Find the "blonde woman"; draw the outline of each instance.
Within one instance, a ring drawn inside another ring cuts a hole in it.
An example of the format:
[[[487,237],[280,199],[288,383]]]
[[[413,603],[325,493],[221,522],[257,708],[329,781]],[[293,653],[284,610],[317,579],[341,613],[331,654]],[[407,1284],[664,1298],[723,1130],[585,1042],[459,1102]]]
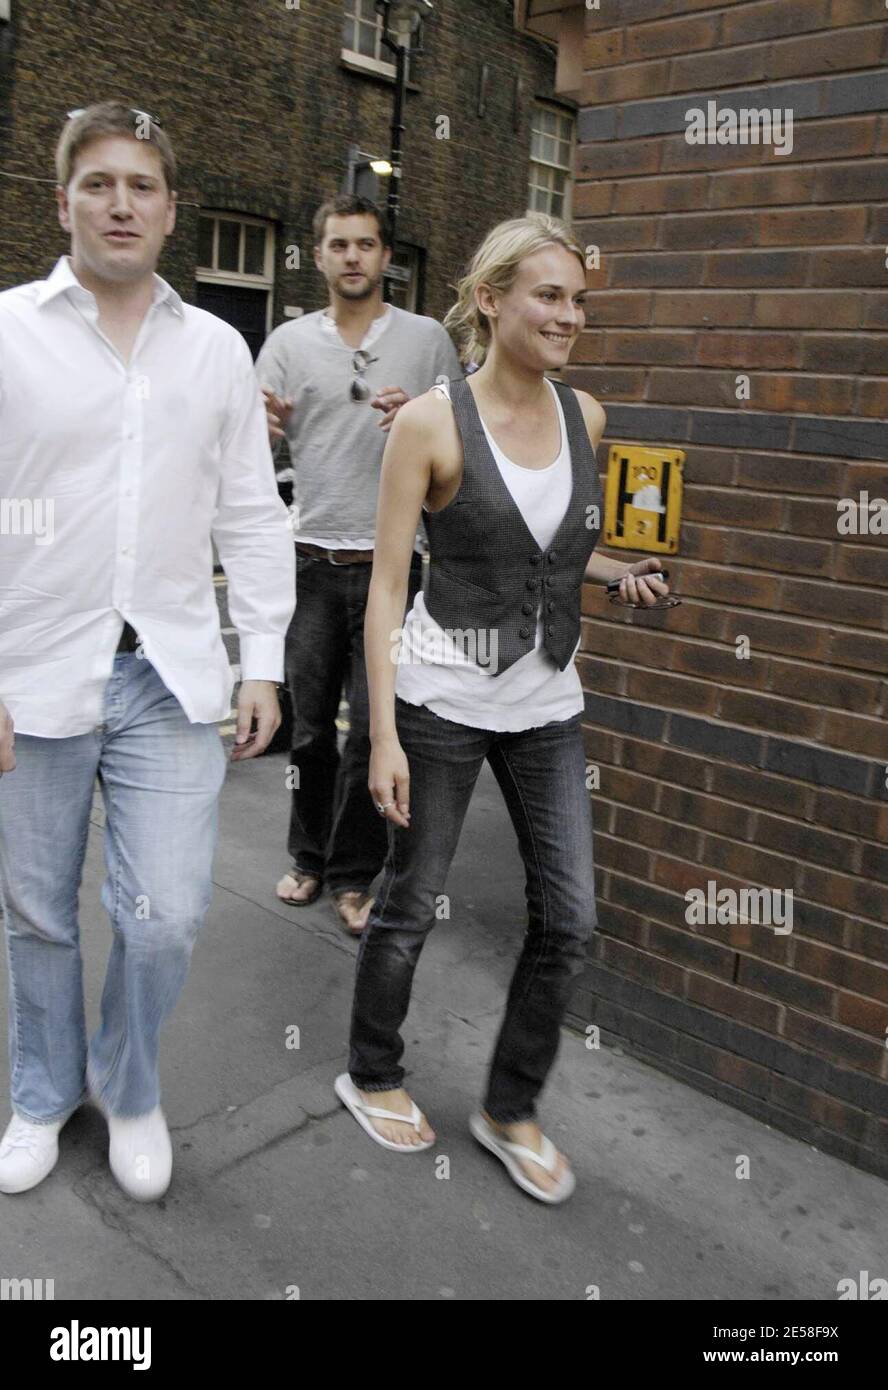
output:
[[[623,600],[650,605],[667,592],[665,582],[643,576],[660,567],[653,557],[632,566],[592,554],[599,535],[602,497],[595,452],[605,426],[604,410],[592,397],[546,377],[564,366],[584,322],[585,268],[582,250],[563,222],[536,213],[495,226],[478,249],[445,323],[462,347],[463,360],[481,364],[470,377],[444,383],[402,407],[394,423],[382,464],[377,545],[365,624],[372,749],[368,785],[379,812],[388,820],[389,848],[382,885],[359,947],[348,1072],[337,1078],[336,1093],[371,1137],[388,1149],[414,1153],[430,1146],[436,1135],[403,1087],[401,1026],[408,1010],[414,969],[429,930],[479,772],[486,758],[501,788],[525,865],[528,923],[489,1070],[483,1108],[469,1120],[475,1138],[498,1157],[519,1187],[545,1203],[561,1202],[574,1190],[573,1172],[536,1123],[536,1102],[554,1061],[572,980],[581,968],[595,920],[591,818],[580,724],[584,698],[573,660],[579,644],[581,584],[620,579]],[[426,584],[400,630],[417,519],[423,514],[432,552]]]

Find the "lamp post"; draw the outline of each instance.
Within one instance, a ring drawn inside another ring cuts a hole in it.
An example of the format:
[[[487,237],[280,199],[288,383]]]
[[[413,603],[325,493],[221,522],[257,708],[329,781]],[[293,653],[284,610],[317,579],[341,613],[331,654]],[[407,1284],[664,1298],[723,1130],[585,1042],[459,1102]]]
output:
[[[396,75],[394,108],[391,130],[391,170],[387,201],[387,218],[390,241],[394,253],[397,224],[400,204],[400,187],[403,132],[405,128],[403,117],[408,56],[422,51],[413,43],[422,20],[434,12],[431,0],[376,0],[376,8],[382,19],[382,42],[395,56]],[[391,281],[387,276],[384,282],[384,299],[389,300]]]

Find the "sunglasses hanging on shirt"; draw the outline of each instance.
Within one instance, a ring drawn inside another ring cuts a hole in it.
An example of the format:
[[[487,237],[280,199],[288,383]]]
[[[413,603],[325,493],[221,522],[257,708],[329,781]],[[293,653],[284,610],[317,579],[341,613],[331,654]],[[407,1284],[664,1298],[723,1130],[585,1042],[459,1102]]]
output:
[[[361,348],[353,353],[352,366],[355,375],[350,385],[350,399],[355,402],[366,402],[375,394],[372,389],[364,379],[364,373],[369,366],[379,360]]]

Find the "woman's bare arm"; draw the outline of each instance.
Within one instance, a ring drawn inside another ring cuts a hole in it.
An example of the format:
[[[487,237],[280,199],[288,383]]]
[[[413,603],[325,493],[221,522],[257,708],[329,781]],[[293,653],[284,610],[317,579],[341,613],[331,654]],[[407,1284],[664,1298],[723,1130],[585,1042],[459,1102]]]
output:
[[[369,780],[371,793],[378,804],[396,803],[385,814],[398,825],[408,825],[409,783],[406,760],[397,738],[394,697],[400,636],[407,594],[409,569],[422,504],[432,479],[432,430],[429,416],[435,411],[427,395],[402,405],[395,418],[383,456],[379,490],[373,567],[365,618],[365,654],[368,678],[372,748]]]
[[[16,762],[14,750],[14,727],[12,718],[5,706],[0,702],[0,774],[14,770],[16,766]]]
[[[394,733],[394,695],[398,638],[406,601],[410,563],[423,500],[428,492],[431,478],[431,461],[424,397],[403,405],[394,419],[384,453],[379,487],[373,568],[365,617],[365,645],[370,701],[370,738]]]
[[[621,590],[621,597],[627,602],[653,605],[657,598],[668,593],[668,587],[663,581],[640,578],[647,572],[661,569],[660,561],[655,557],[650,557],[633,565],[593,552],[584,571],[584,580],[604,585],[615,579],[626,580]],[[575,391],[582,411],[591,443],[597,449],[603,435],[606,423],[606,414],[599,402],[585,391]]]

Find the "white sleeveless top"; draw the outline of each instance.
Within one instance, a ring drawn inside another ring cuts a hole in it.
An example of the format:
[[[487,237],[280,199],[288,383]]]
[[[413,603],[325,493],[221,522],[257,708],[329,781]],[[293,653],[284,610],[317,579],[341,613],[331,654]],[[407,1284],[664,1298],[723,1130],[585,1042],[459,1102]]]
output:
[[[584,709],[582,689],[574,660],[579,643],[563,672],[543,646],[543,618],[538,616],[535,646],[501,674],[493,676],[485,666],[494,664],[495,652],[468,653],[455,643],[427,611],[421,590],[405,620],[394,693],[408,704],[423,705],[441,717],[467,726],[509,733],[567,719]],[[572,491],[571,455],[562,407],[554,386],[549,382],[560,424],[561,447],[556,461],[539,470],[517,465],[500,451],[482,419],[486,439],[505,483],[541,550],[548,549],[568,508]],[[433,388],[450,399],[449,385],[443,383]]]

